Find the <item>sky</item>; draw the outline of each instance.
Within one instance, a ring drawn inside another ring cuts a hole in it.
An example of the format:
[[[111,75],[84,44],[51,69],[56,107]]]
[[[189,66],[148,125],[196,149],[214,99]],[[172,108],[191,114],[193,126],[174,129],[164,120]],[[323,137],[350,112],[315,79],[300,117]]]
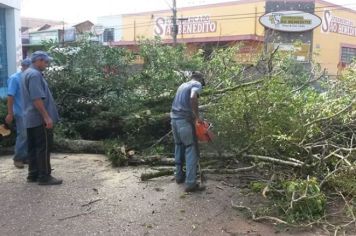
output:
[[[26,17],[30,17],[62,21],[69,23],[78,23],[87,20],[89,20],[96,24],[97,17],[109,15],[117,15],[131,13],[144,12],[158,10],[166,10],[171,8],[173,0],[98,0],[100,1],[92,0],[22,0],[21,9],[21,16]],[[226,2],[230,2],[233,0],[176,0],[178,9],[180,7]],[[326,0],[329,2],[351,8],[356,10],[356,0]]]

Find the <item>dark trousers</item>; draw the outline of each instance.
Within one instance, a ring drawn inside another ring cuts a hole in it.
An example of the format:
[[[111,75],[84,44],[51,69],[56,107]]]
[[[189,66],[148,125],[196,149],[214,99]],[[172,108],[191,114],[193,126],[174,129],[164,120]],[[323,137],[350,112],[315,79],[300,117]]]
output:
[[[28,143],[29,172],[28,176],[31,178],[44,178],[48,177],[51,173],[50,156],[50,152],[53,141],[53,129],[46,129],[43,124],[40,126],[27,129]]]

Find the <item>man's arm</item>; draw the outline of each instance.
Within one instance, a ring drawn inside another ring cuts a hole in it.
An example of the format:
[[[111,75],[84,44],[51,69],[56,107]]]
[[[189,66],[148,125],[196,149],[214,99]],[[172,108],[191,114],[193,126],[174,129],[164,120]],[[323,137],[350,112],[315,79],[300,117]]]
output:
[[[37,99],[36,98],[33,102],[34,105],[39,112],[43,118],[45,123],[45,127],[48,129],[52,129],[53,127],[53,122],[46,109],[45,108],[44,104],[41,98]]]
[[[194,121],[200,121],[198,105],[198,96],[197,92],[192,92],[190,99],[193,115]]]
[[[13,119],[13,111],[14,97],[9,95],[8,94],[7,101],[7,115],[5,119],[5,122],[10,125],[12,123]]]

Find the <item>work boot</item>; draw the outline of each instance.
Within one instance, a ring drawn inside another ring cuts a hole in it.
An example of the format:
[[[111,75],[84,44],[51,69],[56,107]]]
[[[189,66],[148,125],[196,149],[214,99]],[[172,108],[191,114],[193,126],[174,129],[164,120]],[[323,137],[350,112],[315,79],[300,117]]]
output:
[[[27,178],[27,182],[30,183],[37,182],[38,178],[37,176],[28,176]]]
[[[181,184],[185,182],[185,178],[177,178],[175,179],[177,184]]]
[[[205,186],[201,186],[198,184],[196,184],[192,186],[188,186],[185,188],[185,192],[194,192],[203,191],[207,188]]]
[[[183,170],[180,171],[181,173],[178,177],[176,173],[175,174],[175,180],[177,184],[181,184],[185,182],[186,177],[186,173],[185,170],[181,169]]]
[[[58,185],[62,184],[63,180],[61,179],[57,179],[50,175],[48,176],[39,178],[38,181],[38,185]]]
[[[14,165],[16,168],[23,169],[24,168],[24,164],[23,161],[20,161],[14,160]]]

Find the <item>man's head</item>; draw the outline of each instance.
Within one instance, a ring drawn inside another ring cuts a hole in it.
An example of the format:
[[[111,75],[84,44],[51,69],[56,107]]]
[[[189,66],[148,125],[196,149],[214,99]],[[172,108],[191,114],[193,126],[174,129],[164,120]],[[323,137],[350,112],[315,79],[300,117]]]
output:
[[[204,85],[205,87],[205,81],[204,76],[201,72],[197,71],[193,71],[191,77],[193,79],[201,83],[203,87]]]
[[[43,71],[44,70],[45,70],[49,63],[52,59],[46,52],[42,51],[37,51],[33,53],[32,52],[31,58],[31,62],[39,69]]]
[[[23,71],[27,69],[31,64],[31,60],[29,58],[25,58],[27,59],[22,60],[21,65],[21,70]]]

